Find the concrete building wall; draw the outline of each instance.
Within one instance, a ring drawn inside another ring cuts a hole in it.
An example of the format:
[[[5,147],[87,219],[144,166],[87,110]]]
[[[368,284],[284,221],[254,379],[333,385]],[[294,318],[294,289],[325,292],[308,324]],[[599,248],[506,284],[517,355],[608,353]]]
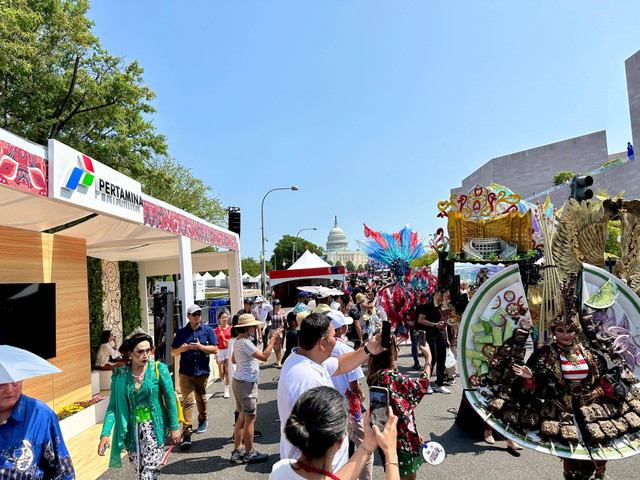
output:
[[[632,143],[634,146],[634,150],[640,147],[640,50],[625,61],[625,65],[627,85],[631,127],[632,133]]]
[[[451,190],[451,193],[465,194],[476,184],[487,186],[493,182],[507,187],[525,198],[547,189],[553,185],[552,177],[561,171],[571,171],[575,173],[584,173],[598,168],[608,160],[608,153],[606,135],[605,130],[589,134],[531,149],[499,157],[492,159],[462,181],[462,186]]]

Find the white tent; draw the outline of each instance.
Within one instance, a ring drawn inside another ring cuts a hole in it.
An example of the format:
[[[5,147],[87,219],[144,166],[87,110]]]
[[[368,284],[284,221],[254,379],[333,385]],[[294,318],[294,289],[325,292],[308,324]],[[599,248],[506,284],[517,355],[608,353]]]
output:
[[[194,275],[194,280],[199,280],[203,279],[203,276],[199,274],[201,273],[196,272]]]
[[[302,256],[292,265],[286,270],[294,270],[314,268],[331,267],[331,265],[323,260],[316,254],[308,250],[306,250]]]
[[[214,277],[212,277],[212,281],[214,286],[219,287],[227,288],[228,284],[228,277],[224,274],[225,273],[221,271]]]

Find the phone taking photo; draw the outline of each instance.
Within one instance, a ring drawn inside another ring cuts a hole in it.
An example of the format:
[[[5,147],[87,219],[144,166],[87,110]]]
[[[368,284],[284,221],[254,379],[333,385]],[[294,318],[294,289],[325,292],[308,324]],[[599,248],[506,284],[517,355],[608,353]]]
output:
[[[390,401],[389,389],[382,387],[372,386],[370,389],[370,419],[371,425],[377,425],[380,430],[383,430],[388,420],[388,409]]]
[[[390,337],[391,335],[391,323],[388,321],[382,321],[381,340],[381,346],[384,348],[389,349],[391,345]]]

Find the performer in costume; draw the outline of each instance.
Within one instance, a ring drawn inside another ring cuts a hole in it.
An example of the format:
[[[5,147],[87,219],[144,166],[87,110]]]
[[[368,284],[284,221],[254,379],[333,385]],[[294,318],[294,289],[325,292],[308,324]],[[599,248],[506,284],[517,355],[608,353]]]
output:
[[[530,357],[526,366],[514,365],[513,370],[522,380],[522,396],[525,403],[530,403],[540,398],[555,405],[561,413],[574,415],[585,442],[596,443],[592,430],[597,423],[593,423],[589,426],[588,410],[581,408],[596,404],[607,404],[618,405],[623,401],[627,392],[626,386],[619,381],[619,367],[614,364],[601,353],[586,346],[577,339],[582,327],[575,307],[576,300],[569,282],[562,287],[565,311],[554,318],[550,326],[556,341],[541,348]],[[577,460],[564,458],[563,462],[565,479],[577,479],[604,478],[606,465],[606,460]],[[565,432],[565,436],[570,436],[573,428],[576,443],[578,439],[578,430],[572,423]]]

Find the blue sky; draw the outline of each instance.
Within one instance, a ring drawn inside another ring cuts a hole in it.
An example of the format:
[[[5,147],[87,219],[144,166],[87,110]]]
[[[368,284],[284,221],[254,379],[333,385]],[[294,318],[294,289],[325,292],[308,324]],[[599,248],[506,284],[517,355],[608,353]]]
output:
[[[198,1],[94,0],[89,15],[96,23],[94,30],[107,50],[130,61],[138,60],[145,70],[145,83],[156,93],[154,123],[168,138],[170,153],[211,186],[224,204],[242,208],[242,255],[260,257],[260,202],[270,188],[298,185],[301,190],[271,192],[265,203],[266,251],[270,251],[281,236],[314,226],[319,229],[301,235],[323,247],[336,214],[353,248],[363,236],[362,222],[376,230],[395,232],[407,224],[426,237],[445,222],[437,218],[436,201],[448,198],[450,190],[488,159],[605,129],[610,153],[622,152],[631,138],[624,60],[640,49],[640,41],[631,27],[640,16],[640,1],[376,1],[372,0],[280,1]]]

